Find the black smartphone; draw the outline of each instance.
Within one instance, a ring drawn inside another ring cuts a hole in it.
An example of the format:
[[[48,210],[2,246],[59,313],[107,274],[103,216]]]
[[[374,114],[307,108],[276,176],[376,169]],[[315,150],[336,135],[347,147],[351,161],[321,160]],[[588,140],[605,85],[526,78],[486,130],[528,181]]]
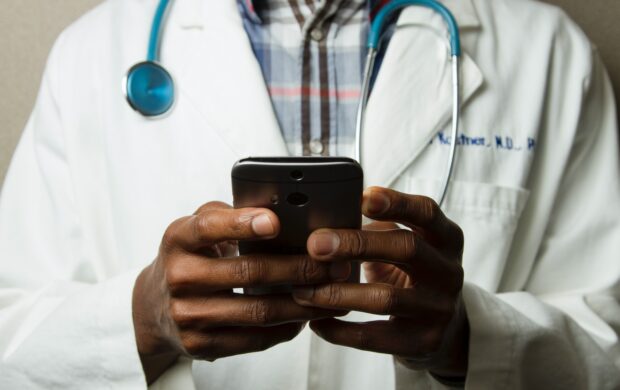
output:
[[[361,207],[363,184],[363,172],[361,167],[355,160],[342,157],[261,157],[241,159],[232,167],[232,181],[234,208],[252,207],[261,207],[270,209],[278,216],[281,226],[279,235],[273,239],[239,242],[239,254],[261,253],[282,254],[300,254],[307,253],[306,242],[309,235],[315,230],[321,228],[343,228],[360,229],[362,217]],[[274,286],[269,287],[245,289],[245,293],[254,294],[281,293],[291,291],[291,286]],[[359,265],[353,267],[350,281],[359,281]]]

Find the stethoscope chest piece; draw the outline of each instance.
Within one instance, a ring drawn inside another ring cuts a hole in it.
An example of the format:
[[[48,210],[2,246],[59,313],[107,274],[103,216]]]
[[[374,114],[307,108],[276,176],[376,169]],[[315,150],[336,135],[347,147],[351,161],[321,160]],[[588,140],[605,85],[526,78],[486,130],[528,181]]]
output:
[[[165,68],[153,61],[145,61],[135,65],[128,71],[123,85],[127,100],[134,110],[147,117],[155,117],[163,115],[172,108],[175,98],[174,83],[170,74]]]

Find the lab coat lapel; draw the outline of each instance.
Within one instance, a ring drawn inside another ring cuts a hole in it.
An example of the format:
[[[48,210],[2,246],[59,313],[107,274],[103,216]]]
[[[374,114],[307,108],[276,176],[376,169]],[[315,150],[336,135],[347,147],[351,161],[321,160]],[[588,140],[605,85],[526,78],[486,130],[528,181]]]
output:
[[[165,40],[169,42],[162,53],[163,63],[169,63],[176,78],[178,105],[184,104],[197,113],[206,128],[217,133],[227,146],[240,158],[249,156],[284,155],[288,154],[264,81],[260,67],[254,55],[234,0],[219,1],[183,0],[175,3],[170,15]]]
[[[397,29],[392,37],[368,103],[362,154],[367,185],[389,186],[416,158],[428,145],[434,135],[450,122],[452,106],[452,88],[451,59],[443,19],[437,14],[426,8],[410,7],[402,11],[397,24]],[[461,58],[461,101],[464,105],[482,84],[483,78],[481,71],[468,54],[464,52]],[[479,22],[470,0],[455,0],[443,2],[454,12],[461,31],[479,28]]]

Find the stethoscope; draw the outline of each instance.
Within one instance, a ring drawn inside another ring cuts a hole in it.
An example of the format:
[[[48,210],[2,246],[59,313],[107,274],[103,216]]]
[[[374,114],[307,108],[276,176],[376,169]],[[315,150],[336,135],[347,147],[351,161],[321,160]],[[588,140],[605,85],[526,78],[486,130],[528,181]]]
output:
[[[448,27],[450,39],[452,66],[452,123],[450,153],[438,204],[443,205],[454,166],[456,151],[457,138],[460,116],[460,81],[459,60],[461,55],[460,36],[455,18],[446,6],[435,0],[392,0],[381,8],[375,16],[370,28],[367,45],[368,51],[363,76],[361,96],[357,112],[354,157],[361,165],[362,159],[362,138],[364,127],[366,109],[371,87],[371,81],[375,66],[375,62],[384,26],[390,15],[404,7],[413,6],[423,6],[433,10],[442,16]],[[175,101],[175,88],[173,79],[169,72],[160,64],[159,55],[162,27],[171,0],[160,0],[152,23],[146,61],[138,63],[130,68],[123,83],[123,89],[127,100],[131,107],[145,117],[152,118],[161,117],[170,111]]]

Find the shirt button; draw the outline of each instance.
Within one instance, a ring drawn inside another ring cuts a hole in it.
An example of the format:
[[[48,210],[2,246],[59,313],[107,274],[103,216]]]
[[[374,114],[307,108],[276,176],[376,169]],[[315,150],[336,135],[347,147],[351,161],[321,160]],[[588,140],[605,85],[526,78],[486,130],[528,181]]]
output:
[[[322,142],[318,139],[312,139],[309,145],[311,153],[315,155],[319,155],[323,153],[324,147]]]
[[[320,41],[324,39],[325,35],[325,34],[322,28],[318,27],[314,27],[310,32],[310,35],[312,39],[316,41]]]

